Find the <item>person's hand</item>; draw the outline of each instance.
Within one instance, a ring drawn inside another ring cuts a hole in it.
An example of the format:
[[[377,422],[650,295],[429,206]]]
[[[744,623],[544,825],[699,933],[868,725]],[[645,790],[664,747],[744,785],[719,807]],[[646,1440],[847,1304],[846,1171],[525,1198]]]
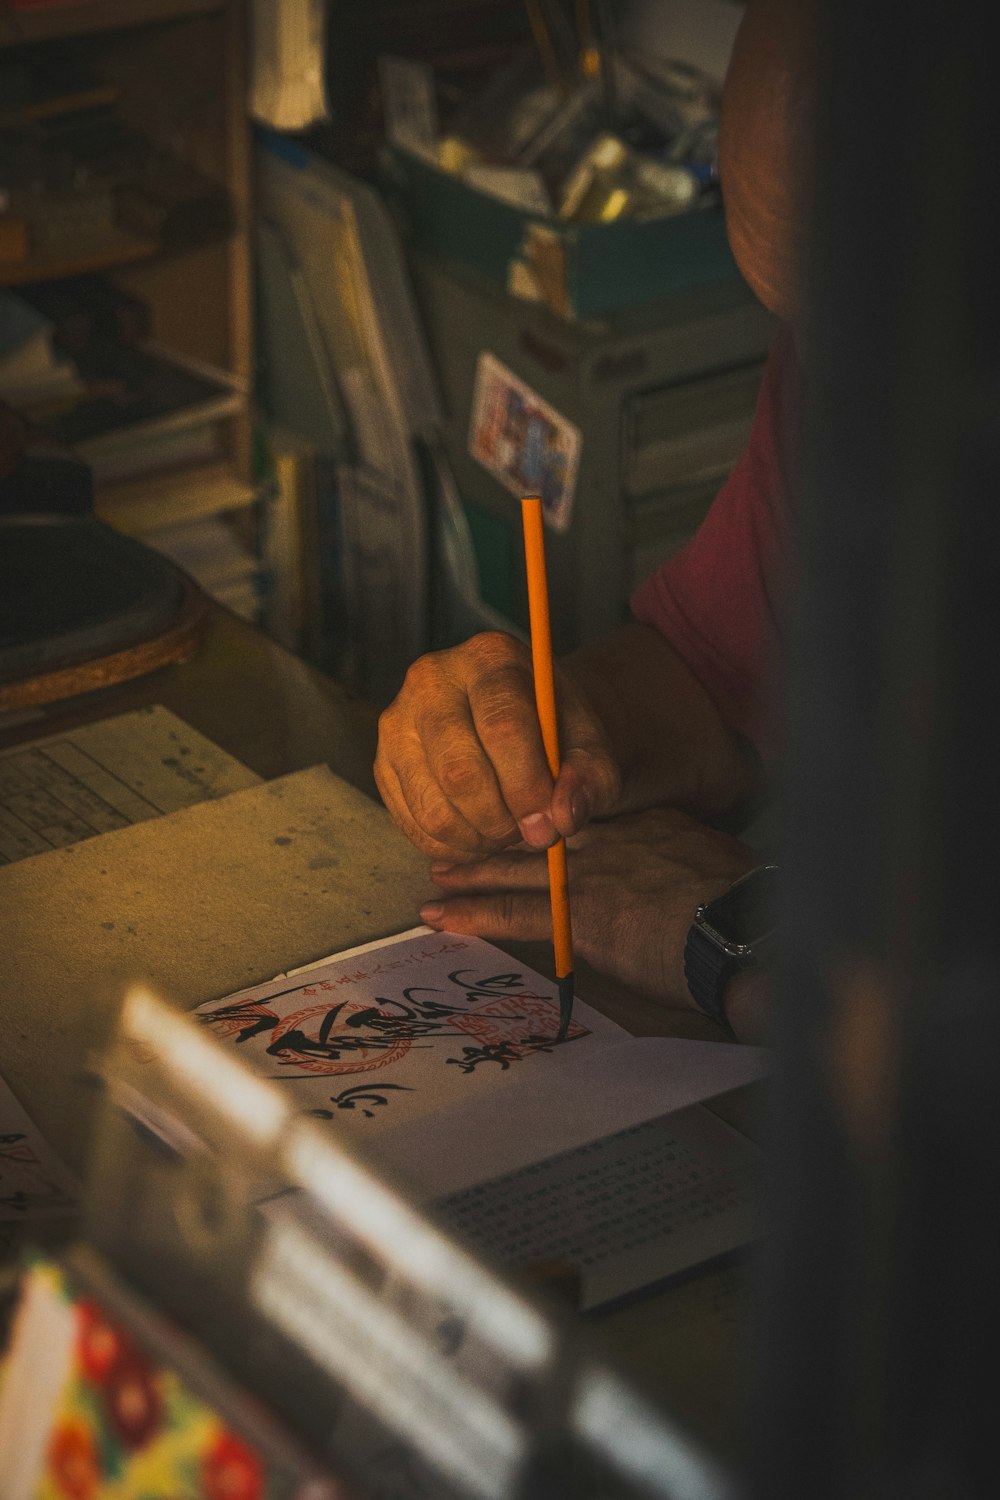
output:
[[[602,725],[573,681],[556,666],[556,688],[560,730],[561,770],[555,787],[546,761],[536,709],[529,647],[503,633],[481,633],[460,646],[422,657],[410,667],[400,693],[381,717],[374,777],[389,813],[415,845],[433,857],[455,860],[486,856],[523,842],[539,850],[583,828],[592,816],[610,813],[618,797],[621,778]]]
[[[683,949],[697,906],[722,894],[734,881],[761,862],[746,844],[672,809],[658,808],[592,825],[569,845],[570,899],[574,949],[597,970],[670,1005],[693,1007],[683,972]],[[545,854],[511,850],[472,863],[432,864],[431,875],[443,898],[424,906],[420,917],[433,928],[500,941],[551,939],[552,929]]]

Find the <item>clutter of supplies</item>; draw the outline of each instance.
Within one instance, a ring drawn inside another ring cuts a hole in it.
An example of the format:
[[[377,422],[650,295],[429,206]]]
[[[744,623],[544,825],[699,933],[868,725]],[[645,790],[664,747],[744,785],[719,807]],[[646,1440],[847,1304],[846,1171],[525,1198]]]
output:
[[[537,57],[526,54],[501,70],[447,117],[430,69],[397,59],[383,59],[382,75],[387,134],[393,143],[414,151],[480,191],[541,217],[583,224],[663,217],[718,201],[717,150],[720,86],[692,64],[646,54],[582,52],[573,77],[542,66]]]

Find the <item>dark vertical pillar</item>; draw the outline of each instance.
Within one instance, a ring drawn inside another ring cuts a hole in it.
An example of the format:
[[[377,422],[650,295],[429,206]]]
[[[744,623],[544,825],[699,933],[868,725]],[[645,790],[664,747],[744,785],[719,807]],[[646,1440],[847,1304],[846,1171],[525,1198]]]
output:
[[[777,1040],[780,1064],[773,1108],[767,1239],[760,1262],[761,1335],[752,1491],[763,1498],[995,1495],[1000,1341],[1000,399],[1000,99],[990,38],[995,12],[983,2],[821,0],[823,65],[812,313],[807,342],[810,378],[804,581],[792,694],[793,747],[787,788],[783,966],[779,981]]]

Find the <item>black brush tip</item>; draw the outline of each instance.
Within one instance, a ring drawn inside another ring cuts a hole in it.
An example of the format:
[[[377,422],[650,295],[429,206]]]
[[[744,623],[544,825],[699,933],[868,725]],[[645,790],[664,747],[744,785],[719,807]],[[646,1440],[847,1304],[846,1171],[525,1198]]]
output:
[[[562,1042],[566,1038],[572,1014],[574,995],[574,975],[572,971],[568,974],[558,979],[558,987],[560,1010],[560,1022],[556,1042]]]

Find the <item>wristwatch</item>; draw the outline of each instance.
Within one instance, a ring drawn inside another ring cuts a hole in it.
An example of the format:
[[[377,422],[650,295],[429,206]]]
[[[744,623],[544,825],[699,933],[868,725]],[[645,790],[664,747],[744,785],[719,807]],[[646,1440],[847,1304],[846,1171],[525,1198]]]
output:
[[[698,1006],[716,1022],[729,1029],[724,1006],[726,984],[736,972],[761,965],[772,955],[775,945],[775,900],[778,865],[767,864],[758,867],[739,879],[720,897],[698,906],[685,946],[684,968],[690,994]]]

